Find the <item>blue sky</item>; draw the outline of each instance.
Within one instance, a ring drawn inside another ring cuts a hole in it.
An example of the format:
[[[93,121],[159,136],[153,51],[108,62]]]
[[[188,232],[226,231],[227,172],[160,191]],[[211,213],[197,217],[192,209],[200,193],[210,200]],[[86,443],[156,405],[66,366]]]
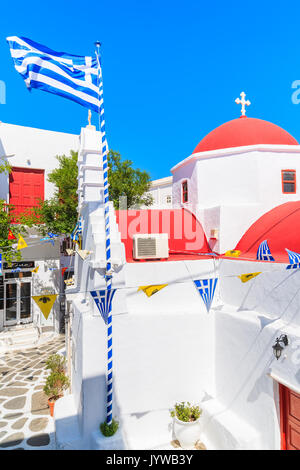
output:
[[[72,1],[60,0],[27,2],[16,0],[12,2],[1,2],[0,79],[5,81],[7,89],[6,104],[0,106],[0,120],[4,122],[78,134],[87,121],[87,109],[67,100],[39,90],[27,91],[22,79],[14,69],[5,38],[10,35],[25,36],[56,50],[81,55],[91,55],[94,50],[93,42],[98,39],[102,42],[102,57],[106,124],[109,146],[134,162],[135,166],[149,171],[153,179],[170,175],[170,168],[191,153],[199,141],[213,128],[240,115],[240,107],[233,102],[243,90],[252,103],[247,112],[248,116],[269,120],[283,127],[300,141],[300,106],[292,103],[292,83],[300,78],[300,35],[299,31],[300,5],[293,1],[282,3],[271,1],[241,1],[163,0],[106,0]]]

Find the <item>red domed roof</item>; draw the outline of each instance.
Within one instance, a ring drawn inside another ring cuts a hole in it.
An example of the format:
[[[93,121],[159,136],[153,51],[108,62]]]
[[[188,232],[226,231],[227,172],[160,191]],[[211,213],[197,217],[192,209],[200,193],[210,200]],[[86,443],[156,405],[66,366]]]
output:
[[[264,144],[291,145],[299,145],[297,141],[290,134],[280,127],[272,123],[259,119],[246,117],[242,117],[223,124],[212,131],[203,138],[197,146],[193,153],[203,152],[220,149],[245,146]]]
[[[267,240],[271,252],[276,262],[280,262],[289,263],[289,258],[285,248],[300,253],[300,200],[293,202],[288,202],[278,206],[266,213],[250,226],[237,245],[235,249],[241,251],[239,258],[244,258],[252,260],[256,260],[257,249],[262,241]]]

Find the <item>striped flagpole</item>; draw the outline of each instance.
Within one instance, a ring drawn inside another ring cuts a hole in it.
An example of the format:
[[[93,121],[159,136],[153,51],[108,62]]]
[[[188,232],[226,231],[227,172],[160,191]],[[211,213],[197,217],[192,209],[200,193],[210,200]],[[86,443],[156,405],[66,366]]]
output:
[[[112,287],[111,264],[111,253],[110,230],[109,205],[108,178],[108,163],[107,159],[108,149],[105,130],[104,108],[103,99],[103,85],[100,52],[101,43],[98,40],[95,44],[97,49],[96,54],[97,55],[98,67],[99,101],[100,101],[99,114],[99,120],[102,142],[103,172],[104,182],[104,204],[105,226],[106,259],[106,273],[105,278],[107,291],[110,291]],[[112,412],[113,390],[113,360],[112,337],[112,321],[111,302],[108,303],[107,322],[107,375],[106,379],[107,391],[107,398],[106,421],[109,426],[112,422]]]

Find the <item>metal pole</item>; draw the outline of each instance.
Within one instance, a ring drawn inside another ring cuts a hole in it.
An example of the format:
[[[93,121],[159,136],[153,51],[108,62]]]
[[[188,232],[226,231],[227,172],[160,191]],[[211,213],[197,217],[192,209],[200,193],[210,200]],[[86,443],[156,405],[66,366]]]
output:
[[[101,135],[103,166],[104,190],[104,206],[105,228],[106,265],[106,271],[105,278],[107,291],[106,296],[107,300],[110,298],[110,293],[112,286],[111,263],[110,221],[109,214],[108,170],[108,163],[107,159],[108,149],[105,130],[104,108],[103,101],[103,86],[101,65],[100,56],[100,48],[101,44],[98,40],[95,44],[97,49],[98,71],[99,99],[100,103],[99,110],[99,124]],[[112,422],[112,412],[113,390],[113,360],[112,337],[112,321],[111,302],[107,301],[106,305],[108,309],[107,314],[107,374],[106,378],[107,396],[106,421],[109,426]]]

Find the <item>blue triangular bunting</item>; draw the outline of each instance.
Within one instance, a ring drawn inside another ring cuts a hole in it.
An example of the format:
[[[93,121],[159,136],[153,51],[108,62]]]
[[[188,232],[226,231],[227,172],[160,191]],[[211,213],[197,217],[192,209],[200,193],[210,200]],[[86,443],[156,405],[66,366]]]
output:
[[[270,249],[268,245],[267,240],[264,240],[259,246],[257,252],[257,260],[266,261],[275,261],[275,260],[271,254]]]
[[[300,267],[300,254],[287,249],[285,250],[287,251],[289,258],[289,264],[286,269],[299,269]]]
[[[213,299],[217,284],[218,278],[209,278],[211,279],[194,280],[194,282],[203,300],[207,310],[207,312],[209,312]]]
[[[95,290],[90,292],[104,321],[107,325],[107,321],[108,315],[111,311],[111,306],[114,295],[116,291],[116,289],[111,289],[107,290]]]

